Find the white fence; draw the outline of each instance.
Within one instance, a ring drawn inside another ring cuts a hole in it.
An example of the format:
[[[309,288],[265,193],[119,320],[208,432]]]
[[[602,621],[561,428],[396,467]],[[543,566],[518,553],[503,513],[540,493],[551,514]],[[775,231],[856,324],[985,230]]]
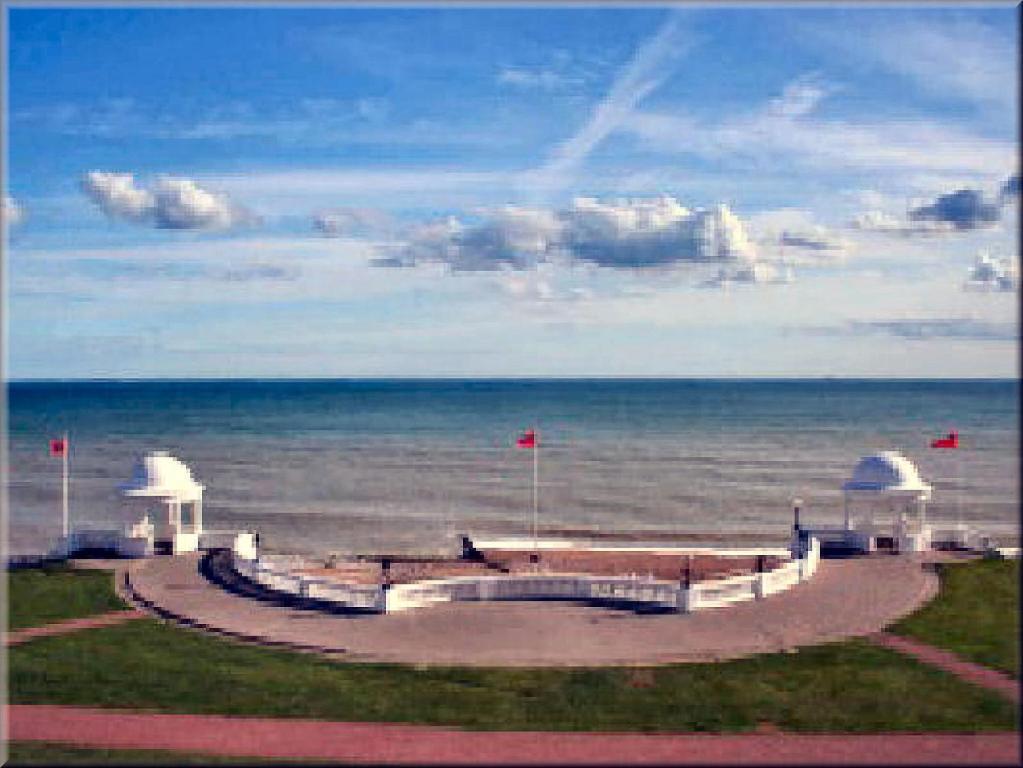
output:
[[[638,577],[607,577],[582,574],[553,575],[543,574],[468,576],[393,585],[354,585],[293,573],[287,563],[271,563],[264,560],[235,557],[234,568],[242,576],[276,591],[325,601],[345,607],[385,613],[397,612],[452,601],[532,600],[541,599],[594,601],[600,603],[629,603],[685,612],[726,606],[732,603],[760,598],[783,591],[815,574],[819,561],[820,542],[813,537],[803,558],[790,561],[771,571],[697,583],[687,589],[677,582]]]

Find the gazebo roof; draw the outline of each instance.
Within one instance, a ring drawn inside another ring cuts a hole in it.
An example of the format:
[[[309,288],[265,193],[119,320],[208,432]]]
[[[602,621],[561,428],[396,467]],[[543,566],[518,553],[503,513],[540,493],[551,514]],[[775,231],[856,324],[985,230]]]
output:
[[[119,485],[120,492],[127,497],[153,497],[178,499],[184,501],[196,500],[202,497],[203,486],[194,480],[188,467],[178,459],[161,450],[146,455],[134,465],[131,481]]]
[[[931,486],[922,479],[916,466],[906,457],[895,451],[886,451],[861,458],[855,468],[851,477],[843,486],[843,490],[879,493],[894,493],[899,494],[910,493],[930,495]]]

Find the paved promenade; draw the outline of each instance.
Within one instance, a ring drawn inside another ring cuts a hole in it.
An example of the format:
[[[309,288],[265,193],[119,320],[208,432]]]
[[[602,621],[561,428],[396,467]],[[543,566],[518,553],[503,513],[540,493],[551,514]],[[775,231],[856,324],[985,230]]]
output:
[[[817,574],[809,581],[766,599],[686,615],[674,614],[640,615],[627,611],[558,602],[451,603],[390,615],[330,614],[239,596],[207,580],[200,572],[198,556],[158,557],[127,564],[133,589],[154,608],[209,629],[264,642],[317,650],[348,660],[484,666],[493,665],[625,665],[720,660],[875,633],[937,594],[938,577],[911,557],[882,556],[823,561]]]
[[[625,765],[654,764],[732,765],[748,763],[760,765],[1018,765],[1020,746],[1019,733],[971,734],[889,734],[865,735],[805,734],[749,734],[745,735],[512,732],[478,732],[422,726],[141,713],[56,706],[13,705],[8,710],[11,740],[53,741],[98,748],[174,750],[210,754],[289,759],[319,759],[359,763],[418,764],[548,764]]]

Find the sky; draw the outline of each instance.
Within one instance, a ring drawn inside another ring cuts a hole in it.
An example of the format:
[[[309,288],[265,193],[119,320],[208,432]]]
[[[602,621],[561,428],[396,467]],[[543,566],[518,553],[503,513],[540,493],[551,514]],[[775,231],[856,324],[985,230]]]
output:
[[[906,6],[389,7],[47,8],[7,3],[6,157],[3,206],[7,377],[16,378],[675,376],[1016,377],[1019,365],[1018,9],[1008,5]]]

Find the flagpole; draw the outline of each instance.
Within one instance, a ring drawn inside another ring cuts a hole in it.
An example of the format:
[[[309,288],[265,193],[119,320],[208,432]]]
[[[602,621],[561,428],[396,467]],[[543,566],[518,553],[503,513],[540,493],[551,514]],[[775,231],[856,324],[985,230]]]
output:
[[[63,474],[62,479],[63,483],[62,508],[62,525],[63,535],[66,539],[69,533],[69,450],[68,433],[64,431],[63,438],[63,449],[62,454]]]
[[[962,523],[963,481],[964,481],[963,474],[961,454],[957,443],[956,451],[957,489],[957,536],[959,527]]]
[[[538,560],[538,471],[539,441],[538,436],[533,449],[534,480],[533,487],[533,532],[534,554]]]

